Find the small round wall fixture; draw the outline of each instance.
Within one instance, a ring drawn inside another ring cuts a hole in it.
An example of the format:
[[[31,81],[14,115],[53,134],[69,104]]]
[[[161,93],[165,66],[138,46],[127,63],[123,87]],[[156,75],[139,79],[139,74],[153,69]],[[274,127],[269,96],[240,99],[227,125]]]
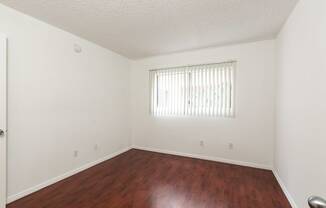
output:
[[[74,44],[74,51],[77,53],[81,53],[82,51],[81,45],[80,47],[78,44]]]

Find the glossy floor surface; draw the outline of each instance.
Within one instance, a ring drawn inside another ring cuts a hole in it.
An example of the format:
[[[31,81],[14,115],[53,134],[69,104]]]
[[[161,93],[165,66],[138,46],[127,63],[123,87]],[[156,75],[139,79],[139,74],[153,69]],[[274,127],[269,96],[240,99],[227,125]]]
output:
[[[182,157],[137,150],[131,150],[127,152],[71,177],[8,205],[9,208],[290,208],[289,204],[271,171],[262,170],[251,168]]]

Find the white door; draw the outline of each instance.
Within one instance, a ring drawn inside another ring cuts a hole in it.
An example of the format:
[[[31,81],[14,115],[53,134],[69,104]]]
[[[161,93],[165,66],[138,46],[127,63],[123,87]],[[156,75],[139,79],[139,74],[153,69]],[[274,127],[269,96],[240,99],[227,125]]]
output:
[[[5,208],[6,204],[6,193],[7,185],[6,181],[7,165],[6,163],[7,159],[7,137],[6,133],[7,127],[7,42],[6,37],[0,34],[0,208]]]

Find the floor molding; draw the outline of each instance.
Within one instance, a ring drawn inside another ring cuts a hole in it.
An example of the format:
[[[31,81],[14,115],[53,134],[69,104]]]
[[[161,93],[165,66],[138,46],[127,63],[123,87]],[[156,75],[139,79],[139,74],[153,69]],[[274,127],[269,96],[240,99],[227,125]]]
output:
[[[161,153],[174,155],[187,157],[206,160],[212,161],[225,163],[243,166],[251,167],[261,169],[270,170],[274,169],[271,166],[249,162],[233,160],[228,159],[224,158],[208,156],[193,154],[186,153],[174,151],[158,149],[155,148],[143,147],[135,145],[131,147],[134,149],[137,149],[142,150],[156,152]]]
[[[288,190],[282,180],[278,174],[278,172],[274,169],[272,170],[274,175],[283,191],[288,200],[292,207],[293,208],[299,208],[295,202],[293,198]]]
[[[7,198],[7,204],[17,200],[33,193],[53,184],[65,179],[76,174],[94,166],[105,161],[117,156],[131,149],[131,147],[128,147],[108,155],[95,161],[86,164],[76,169],[72,170],[54,178],[48,180],[44,182],[33,187],[27,189],[17,194],[12,195],[8,197]]]

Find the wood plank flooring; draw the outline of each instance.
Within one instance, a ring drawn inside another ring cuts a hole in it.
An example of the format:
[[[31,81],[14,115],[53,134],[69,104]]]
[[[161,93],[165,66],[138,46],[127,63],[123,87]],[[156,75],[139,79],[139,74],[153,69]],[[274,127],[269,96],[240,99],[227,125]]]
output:
[[[137,150],[131,150],[123,154],[46,188],[10,204],[7,208],[291,208],[289,204],[271,171],[257,169],[208,161]]]

